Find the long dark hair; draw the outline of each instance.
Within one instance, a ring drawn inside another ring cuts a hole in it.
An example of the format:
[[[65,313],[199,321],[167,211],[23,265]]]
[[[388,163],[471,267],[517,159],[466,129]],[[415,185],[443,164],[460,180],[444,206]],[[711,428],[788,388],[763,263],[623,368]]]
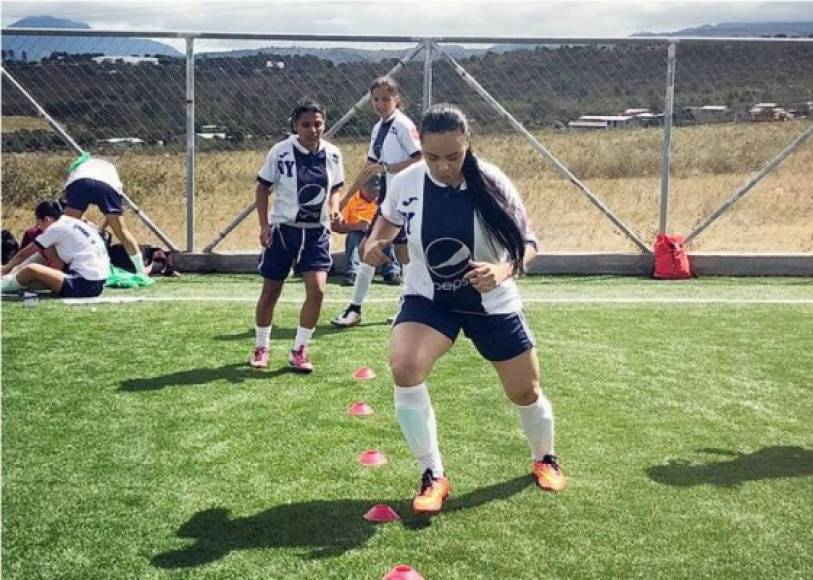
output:
[[[35,209],[35,215],[38,220],[42,220],[48,217],[50,217],[57,221],[62,214],[62,208],[58,201],[52,200],[45,200],[40,202],[39,202]]]
[[[494,180],[481,169],[478,159],[469,145],[466,151],[462,168],[463,176],[467,185],[467,190],[473,198],[475,209],[480,216],[492,243],[496,243],[506,250],[517,272],[524,271],[525,243],[525,225],[515,213],[507,194]],[[463,112],[456,106],[446,103],[440,103],[433,106],[424,114],[421,124],[421,136],[431,133],[462,132],[467,138],[469,135],[468,122]]]
[[[322,104],[315,100],[310,98],[304,98],[297,103],[292,112],[290,119],[292,132],[296,133],[296,124],[300,117],[307,113],[319,113],[326,120],[325,108]]]

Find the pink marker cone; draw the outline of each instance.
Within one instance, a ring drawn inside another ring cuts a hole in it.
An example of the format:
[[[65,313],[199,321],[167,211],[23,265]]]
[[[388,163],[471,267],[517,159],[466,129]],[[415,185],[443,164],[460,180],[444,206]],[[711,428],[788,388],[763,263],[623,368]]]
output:
[[[363,516],[365,520],[376,523],[386,523],[396,521],[400,519],[397,513],[393,508],[385,504],[378,504],[369,509]]]
[[[383,452],[375,449],[368,449],[359,456],[358,460],[362,465],[374,467],[375,466],[379,466],[387,464],[387,459]]]
[[[352,416],[368,416],[373,414],[374,412],[371,406],[367,403],[363,401],[356,401],[351,404],[348,408],[347,412]]]
[[[397,565],[384,576],[382,580],[423,580],[423,577],[414,569],[407,565]]]
[[[354,379],[361,380],[370,380],[376,378],[376,374],[371,368],[367,367],[359,367],[352,375]]]

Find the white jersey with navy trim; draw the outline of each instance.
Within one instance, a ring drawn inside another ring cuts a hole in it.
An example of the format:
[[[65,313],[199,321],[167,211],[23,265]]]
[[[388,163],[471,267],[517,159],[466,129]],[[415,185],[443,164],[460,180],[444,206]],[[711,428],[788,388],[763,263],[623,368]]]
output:
[[[330,194],[344,184],[344,173],[341,153],[338,148],[325,140],[321,140],[319,148],[315,154],[300,145],[297,136],[293,135],[272,147],[258,173],[257,180],[273,188],[274,198],[270,213],[270,221],[272,225],[286,224],[304,228],[321,227],[329,227],[329,206],[328,202]]]
[[[446,186],[436,181],[430,174],[425,162],[420,162],[406,169],[394,177],[390,190],[381,208],[382,215],[393,224],[404,227],[407,236],[410,261],[405,267],[403,295],[420,295],[457,311],[486,314],[506,314],[521,311],[522,303],[514,278],[510,278],[493,290],[485,293],[477,292],[463,277],[470,269],[469,260],[497,263],[509,260],[507,251],[492,243],[464,183],[458,188]],[[521,198],[509,178],[498,168],[481,160],[480,167],[504,191],[514,207],[515,214],[524,226],[526,243],[536,245],[536,238],[530,226]]]
[[[91,179],[105,183],[120,194],[123,192],[123,186],[116,168],[113,164],[105,160],[96,158],[92,158],[78,166],[68,177],[64,185],[63,189],[68,187],[72,183],[80,179]]]
[[[400,163],[409,159],[422,150],[418,132],[414,122],[400,110],[396,109],[394,113],[387,119],[379,119],[372,130],[370,146],[368,153],[368,160],[389,165]],[[387,186],[389,184],[393,175],[387,173]]]
[[[109,257],[104,243],[95,227],[83,221],[63,214],[43,232],[35,238],[35,243],[42,248],[48,248],[53,246],[59,258],[66,264],[67,268],[87,280],[95,281],[107,279],[109,271]]]

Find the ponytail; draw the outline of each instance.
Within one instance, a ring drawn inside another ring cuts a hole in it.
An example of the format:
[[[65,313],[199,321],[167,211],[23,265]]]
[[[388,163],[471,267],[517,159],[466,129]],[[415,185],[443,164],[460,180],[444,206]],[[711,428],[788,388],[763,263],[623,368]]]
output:
[[[472,196],[477,213],[481,216],[483,225],[490,236],[491,242],[495,241],[506,250],[516,272],[524,272],[525,241],[524,224],[519,223],[506,192],[489,176],[483,172],[476,157],[469,146],[466,151],[462,168],[463,176],[467,185],[467,189]]]

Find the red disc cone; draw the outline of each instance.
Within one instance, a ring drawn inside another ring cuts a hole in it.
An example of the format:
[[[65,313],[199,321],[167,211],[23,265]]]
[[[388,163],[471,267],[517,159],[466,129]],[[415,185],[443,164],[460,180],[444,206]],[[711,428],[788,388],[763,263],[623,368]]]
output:
[[[407,565],[397,565],[384,576],[382,580],[423,580],[423,577],[414,569]]]
[[[358,460],[362,465],[369,466],[379,466],[387,464],[387,459],[383,452],[375,449],[368,449],[359,456]]]
[[[367,403],[363,401],[356,401],[351,404],[348,408],[348,413],[352,416],[367,416],[372,415],[374,411],[371,406]]]
[[[352,375],[354,379],[361,380],[368,380],[376,378],[376,374],[371,368],[367,367],[359,367]]]
[[[396,521],[400,519],[397,513],[393,508],[385,504],[378,504],[369,509],[363,517],[368,521],[378,523],[386,523]]]

